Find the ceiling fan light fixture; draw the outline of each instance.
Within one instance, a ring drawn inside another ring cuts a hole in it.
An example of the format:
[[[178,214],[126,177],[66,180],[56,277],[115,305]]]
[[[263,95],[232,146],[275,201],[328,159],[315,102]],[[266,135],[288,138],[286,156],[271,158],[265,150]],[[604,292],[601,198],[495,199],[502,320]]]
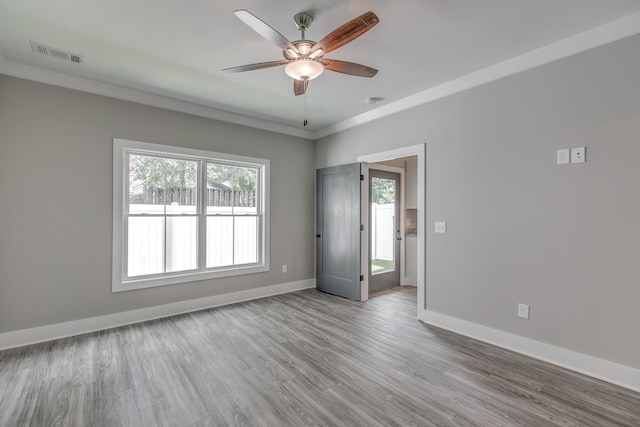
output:
[[[311,49],[311,45],[312,44],[303,42],[295,43],[294,41],[294,45],[298,48],[299,52],[303,55],[308,55]]]
[[[290,48],[288,48],[287,47],[286,52],[288,55],[289,56],[285,55],[285,57],[294,59],[298,59],[300,56],[297,52]]]
[[[314,59],[322,55],[324,49],[320,48],[314,51],[309,54],[309,58]]]
[[[317,61],[310,59],[299,59],[288,63],[285,67],[285,73],[290,77],[297,80],[310,80],[314,79],[322,74],[324,70],[324,65]]]
[[[321,75],[325,69],[334,72],[363,77],[374,77],[378,70],[360,64],[337,60],[325,59],[324,55],[345,45],[356,39],[379,23],[379,19],[371,10],[349,21],[325,36],[318,43],[305,39],[305,32],[314,19],[309,13],[299,13],[294,16],[294,21],[301,34],[301,39],[292,42],[259,18],[248,11],[243,9],[233,11],[235,15],[252,29],[263,37],[282,49],[282,54],[286,60],[276,60],[223,69],[223,71],[233,73],[274,67],[285,65],[285,73],[294,80],[294,94],[298,96],[306,93],[309,81]]]

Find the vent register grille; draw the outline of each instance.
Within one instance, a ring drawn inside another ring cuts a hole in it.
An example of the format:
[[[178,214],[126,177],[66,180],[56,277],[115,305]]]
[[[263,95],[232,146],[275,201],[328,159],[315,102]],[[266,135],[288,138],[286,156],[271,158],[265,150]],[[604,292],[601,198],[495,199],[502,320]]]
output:
[[[60,59],[64,60],[68,62],[79,64],[83,64],[83,56],[48,46],[30,40],[31,49],[36,53]]]

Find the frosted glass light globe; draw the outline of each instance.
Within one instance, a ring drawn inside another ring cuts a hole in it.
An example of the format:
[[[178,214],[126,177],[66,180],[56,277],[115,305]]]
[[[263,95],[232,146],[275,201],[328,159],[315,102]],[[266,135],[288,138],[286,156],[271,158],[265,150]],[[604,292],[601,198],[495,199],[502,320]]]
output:
[[[300,59],[288,63],[285,67],[285,73],[292,78],[298,80],[312,80],[321,75],[324,70],[324,65],[317,61],[309,59]]]

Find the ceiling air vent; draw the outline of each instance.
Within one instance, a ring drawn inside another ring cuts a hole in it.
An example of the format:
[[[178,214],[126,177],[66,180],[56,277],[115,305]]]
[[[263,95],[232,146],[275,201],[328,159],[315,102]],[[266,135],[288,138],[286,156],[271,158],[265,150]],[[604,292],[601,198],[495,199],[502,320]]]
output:
[[[79,64],[83,64],[83,56],[48,46],[32,41],[29,42],[33,51],[40,54],[60,59],[70,62]]]

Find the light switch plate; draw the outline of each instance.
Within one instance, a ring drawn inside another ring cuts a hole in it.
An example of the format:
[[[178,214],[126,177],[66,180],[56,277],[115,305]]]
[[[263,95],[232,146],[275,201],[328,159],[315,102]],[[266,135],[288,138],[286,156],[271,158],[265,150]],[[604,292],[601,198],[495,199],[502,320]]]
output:
[[[443,234],[447,232],[447,225],[445,221],[436,221],[435,224],[435,233],[441,233]]]
[[[579,147],[575,148],[571,148],[571,163],[582,163],[586,161],[585,156],[586,152],[586,148],[584,147]]]
[[[518,317],[529,319],[530,315],[530,306],[526,304],[519,303],[518,306]]]
[[[561,150],[557,150],[557,164],[560,165],[569,164],[570,162],[570,150],[568,149],[559,149]]]

